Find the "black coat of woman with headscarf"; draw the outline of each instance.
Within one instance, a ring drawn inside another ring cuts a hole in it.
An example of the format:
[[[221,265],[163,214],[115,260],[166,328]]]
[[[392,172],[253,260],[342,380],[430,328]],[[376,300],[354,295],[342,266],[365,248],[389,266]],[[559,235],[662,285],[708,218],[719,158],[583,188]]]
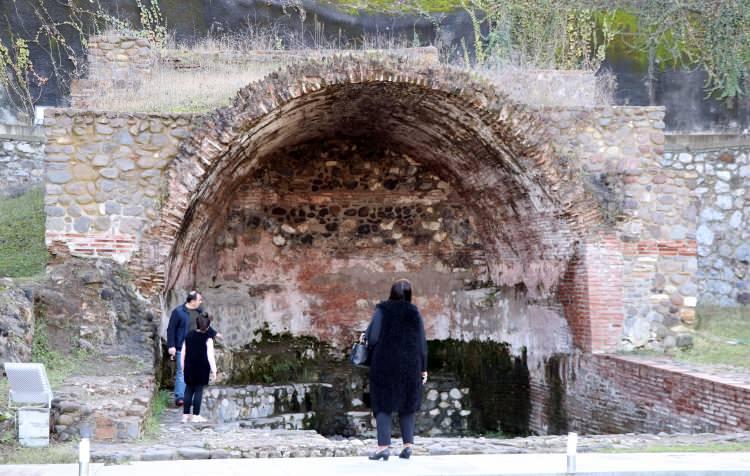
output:
[[[398,456],[407,459],[411,456],[416,418],[416,412],[420,409],[422,397],[422,387],[427,377],[427,348],[423,320],[416,306],[411,303],[412,290],[409,281],[404,279],[396,281],[392,286],[389,299],[377,305],[371,322],[366,332],[366,337],[370,353],[370,394],[372,410],[376,418],[378,439],[378,449],[369,458],[388,460],[391,435],[391,413],[398,412],[404,448]]]

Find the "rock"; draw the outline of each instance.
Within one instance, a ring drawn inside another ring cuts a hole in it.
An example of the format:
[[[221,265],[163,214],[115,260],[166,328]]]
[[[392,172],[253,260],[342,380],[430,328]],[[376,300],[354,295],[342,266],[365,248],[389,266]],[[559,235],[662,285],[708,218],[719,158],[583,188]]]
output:
[[[210,451],[203,448],[187,447],[185,448],[179,448],[177,451],[178,455],[183,458],[188,460],[195,459],[209,459],[210,455]]]
[[[693,336],[690,334],[683,333],[685,334],[678,334],[676,337],[676,347],[681,348],[685,348],[693,346]]]
[[[115,164],[121,171],[125,172],[130,171],[135,169],[135,163],[133,160],[124,158],[125,159],[119,159],[115,160]]]
[[[696,233],[696,237],[699,244],[709,246],[713,243],[714,239],[714,234],[712,230],[703,224],[699,226],[699,227]]]
[[[105,213],[109,215],[115,215],[120,213],[121,211],[121,205],[117,202],[111,201],[109,201],[105,203]]]
[[[34,323],[33,304],[24,291],[18,287],[10,280],[5,279],[0,281],[0,362],[29,362],[31,358],[31,347],[34,330]]]
[[[739,261],[746,263],[750,263],[750,246],[746,243],[742,243],[735,251],[735,258]]]
[[[78,164],[73,167],[73,174],[76,179],[83,181],[87,181],[96,179],[98,175],[97,171],[90,166],[86,164]]]
[[[176,458],[177,451],[173,449],[147,449],[141,456],[141,461],[155,461],[172,460]]]
[[[89,352],[95,352],[96,348],[93,344],[89,342],[84,339],[79,339],[78,342],[78,346],[81,350]]]
[[[723,153],[719,155],[718,159],[722,162],[727,163],[733,163],[735,162],[735,158],[733,154],[729,152],[723,152]]]
[[[670,349],[676,347],[676,340],[675,336],[671,335],[667,335],[662,342],[663,347],[666,349]]]
[[[64,184],[68,182],[73,178],[72,175],[67,167],[63,168],[54,168],[48,167],[47,174],[47,180],[54,184]]]
[[[101,231],[107,231],[109,230],[111,226],[111,222],[110,217],[106,216],[102,217],[96,217],[94,221],[94,226],[96,230]]]
[[[99,173],[104,177],[108,179],[113,179],[117,178],[119,173],[117,169],[113,168],[102,168]],[[103,190],[106,191],[108,190]]]

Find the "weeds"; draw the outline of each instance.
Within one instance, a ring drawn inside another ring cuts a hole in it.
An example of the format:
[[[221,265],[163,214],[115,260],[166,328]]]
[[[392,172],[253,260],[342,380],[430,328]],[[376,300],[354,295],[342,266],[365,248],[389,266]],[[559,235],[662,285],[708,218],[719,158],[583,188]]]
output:
[[[746,452],[750,451],[750,442],[721,442],[719,443],[697,444],[674,445],[660,444],[649,445],[644,447],[622,448],[609,448],[597,450],[596,452],[609,453],[665,453],[694,452],[704,452],[708,453],[721,452]]]
[[[136,88],[99,90],[89,100],[92,108],[116,111],[143,112],[198,113],[229,105],[239,89],[263,77],[279,66],[275,64],[239,65],[218,63],[211,66],[185,70],[177,70],[166,65],[157,65],[149,79]]]
[[[150,439],[154,439],[159,435],[161,418],[164,412],[168,407],[170,399],[170,393],[166,390],[159,390],[152,402],[152,406],[143,426],[143,433],[141,438],[146,440]]]
[[[677,352],[673,355],[680,360],[700,364],[727,365],[745,368],[750,368],[750,307],[725,308],[713,307],[702,307],[697,310],[698,320],[692,348]]]
[[[44,271],[47,258],[47,252],[44,240],[45,217],[44,210],[44,191],[40,188],[36,188],[17,198],[0,199],[0,277],[29,277]]]
[[[77,443],[71,442],[72,443],[58,444],[42,448],[29,448],[21,447],[16,444],[8,444],[4,446],[0,446],[0,464],[67,464],[76,463],[77,459]]]
[[[92,358],[91,354],[82,350],[77,350],[67,355],[65,355],[51,348],[49,343],[46,326],[42,310],[36,317],[34,334],[32,344],[32,361],[44,364],[50,384],[53,388],[63,383],[65,379],[82,368],[86,361]]]

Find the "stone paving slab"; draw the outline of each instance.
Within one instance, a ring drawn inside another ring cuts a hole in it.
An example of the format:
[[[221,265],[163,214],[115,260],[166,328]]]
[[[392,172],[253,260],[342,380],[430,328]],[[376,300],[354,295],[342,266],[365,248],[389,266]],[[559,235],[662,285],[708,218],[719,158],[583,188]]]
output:
[[[538,454],[534,455],[490,455],[413,457],[409,460],[369,461],[362,457],[303,459],[269,459],[250,462],[236,459],[191,461],[138,462],[121,465],[91,464],[90,476],[163,476],[167,474],[178,474],[182,476],[222,475],[227,476],[287,476],[291,475],[320,476],[344,475],[351,476],[398,475],[421,476],[460,476],[521,475],[564,475],[566,467],[565,454]],[[658,476],[730,476],[750,474],[750,453],[682,453],[678,454],[584,454],[577,457],[577,474],[589,476],[621,475]],[[14,465],[1,467],[3,476],[53,476],[77,474],[78,465]]]
[[[122,443],[92,443],[92,460],[96,462],[156,461],[161,460],[242,458],[246,459],[364,456],[376,446],[375,439],[325,437],[312,430],[267,430],[244,428],[239,422],[217,425],[209,423],[183,424],[179,422],[181,412],[177,409],[168,409],[160,426],[160,433],[154,440]],[[565,451],[567,440],[565,436],[539,436],[522,438],[448,437],[424,437],[416,436],[414,454],[419,456],[488,454],[561,453]],[[750,443],[750,431],[730,434],[636,434],[580,436],[578,447],[580,453],[593,452],[611,449],[637,449],[655,445],[679,446],[730,443]],[[393,451],[399,452],[402,444],[398,438],[393,438]]]

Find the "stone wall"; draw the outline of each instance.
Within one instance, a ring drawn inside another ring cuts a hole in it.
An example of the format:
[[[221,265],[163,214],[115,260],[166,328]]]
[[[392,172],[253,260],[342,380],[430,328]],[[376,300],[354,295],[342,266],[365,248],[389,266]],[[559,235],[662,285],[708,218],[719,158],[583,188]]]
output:
[[[697,291],[695,274],[697,263],[695,242],[697,202],[689,190],[695,178],[689,173],[662,167],[665,140],[663,108],[597,107],[585,109],[542,109],[556,132],[556,148],[564,157],[576,157],[587,175],[585,182],[591,193],[595,195],[608,224],[592,232],[601,235],[581,246],[577,260],[572,262],[567,275],[569,282],[563,286],[564,300],[572,314],[566,313],[569,321],[595,322],[585,316],[579,320],[576,316],[587,312],[599,317],[599,323],[592,328],[575,332],[588,332],[590,341],[602,348],[627,350],[646,347],[658,350],[676,345],[678,334],[694,321]],[[586,282],[589,289],[584,293],[575,294],[576,283]],[[620,342],[612,342],[611,336],[621,334]]]
[[[21,195],[30,188],[43,183],[44,179],[44,136],[40,128],[23,126],[8,126],[0,124],[0,198],[11,197]]]
[[[88,105],[88,98],[96,91],[108,90],[112,88],[123,89],[137,89],[145,78],[150,75],[158,57],[147,40],[137,36],[109,35],[90,36],[88,42],[86,79],[76,79],[71,82],[71,107],[78,109],[86,109]]]
[[[732,432],[750,426],[750,385],[740,381],[687,371],[673,365],[654,362],[644,362],[622,356],[602,356],[591,355],[561,359],[558,378],[564,396],[557,402],[559,410],[567,416],[567,430],[596,434],[678,432]],[[543,407],[548,413],[553,407],[548,405]]]
[[[696,232],[698,260],[695,271],[698,287],[697,291],[699,304],[706,305],[733,306],[750,304],[750,277],[747,272],[750,261],[750,230],[747,225],[750,214],[750,142],[743,138],[705,135],[669,136],[668,148],[663,157],[662,164],[665,170],[685,176],[690,193],[699,206],[695,211],[691,210],[691,217],[698,223]]]
[[[159,223],[160,202],[164,192],[163,172],[176,153],[179,142],[188,135],[194,117],[186,115],[156,115],[77,112],[70,110],[48,110],[45,117],[46,149],[46,243],[52,251],[58,246],[75,256],[108,257],[121,263],[130,261],[129,268],[138,280],[142,278],[138,271],[138,260],[132,259],[137,252],[141,261],[159,258],[153,244],[144,238],[145,234]]]
[[[344,408],[336,409],[336,419],[345,421],[330,427],[331,422],[323,420],[324,407],[331,404],[323,400],[318,390],[321,386],[330,388],[331,384],[296,384],[271,386],[253,385],[238,387],[210,387],[204,394],[202,415],[218,423],[240,421],[246,428],[315,429],[325,434],[330,434],[332,429],[344,436],[366,436],[371,437],[375,435],[375,419],[363,399],[353,398]],[[433,436],[455,436],[465,434],[469,431],[469,419],[472,412],[468,388],[458,388],[450,380],[428,381],[424,388],[422,408],[417,415],[417,429],[419,434]],[[351,392],[363,396],[366,389],[360,386]],[[351,386],[357,385],[358,380],[354,379]]]

